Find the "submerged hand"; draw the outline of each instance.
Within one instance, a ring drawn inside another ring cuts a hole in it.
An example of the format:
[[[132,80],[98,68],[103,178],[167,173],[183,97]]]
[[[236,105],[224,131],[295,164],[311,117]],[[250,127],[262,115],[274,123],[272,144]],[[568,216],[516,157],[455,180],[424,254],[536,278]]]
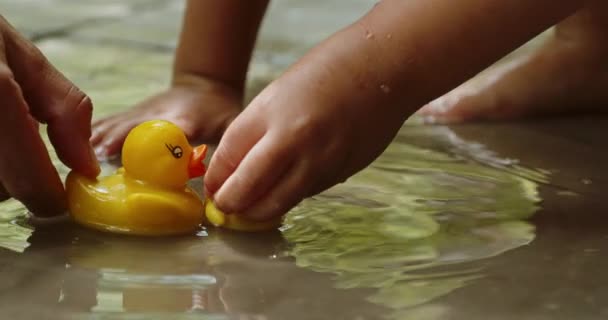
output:
[[[40,216],[50,216],[64,213],[66,206],[63,185],[58,174],[51,161],[38,129],[38,123],[48,123],[48,135],[60,159],[69,167],[86,175],[94,177],[100,170],[89,142],[92,107],[90,99],[59,72],[53,68],[37,48],[16,32],[4,19],[0,16],[0,96],[3,102],[3,110],[0,119],[0,196],[1,200],[13,197],[24,203],[31,212]]]

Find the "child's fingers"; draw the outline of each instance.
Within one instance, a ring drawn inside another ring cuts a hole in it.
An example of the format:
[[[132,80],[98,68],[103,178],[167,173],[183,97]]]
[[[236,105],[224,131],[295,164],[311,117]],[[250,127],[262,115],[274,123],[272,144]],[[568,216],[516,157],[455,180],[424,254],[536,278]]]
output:
[[[262,137],[265,131],[265,127],[258,121],[261,121],[251,114],[243,113],[235,119],[226,131],[211,159],[204,181],[206,191],[212,194],[217,192],[228,178],[237,168],[245,156],[251,149]]]
[[[98,157],[102,159],[115,155],[121,152],[121,149],[126,137],[133,126],[128,122],[120,124],[117,124],[110,128],[108,130],[105,134],[102,139],[95,144],[95,151]]]
[[[116,114],[106,117],[102,118],[92,121],[92,128],[94,128],[102,126],[104,124],[111,123],[114,119],[118,117],[118,115]],[[93,134],[95,133],[94,131]]]
[[[280,139],[276,137],[266,134],[245,156],[238,167],[224,183],[214,197],[215,202],[219,208],[225,212],[234,213],[240,213],[266,192],[281,177],[288,168],[291,163],[292,159],[289,145],[285,143],[286,139]]]
[[[110,131],[113,126],[115,126],[114,116],[112,117],[96,121],[92,125],[92,134],[89,140],[94,147],[101,142],[106,135],[108,131]]]
[[[63,186],[50,158],[36,127],[32,122],[28,111],[28,107],[24,99],[20,88],[5,65],[3,70],[0,74],[0,94],[3,98],[3,114],[0,118],[0,153],[2,157],[0,164],[0,179],[8,194],[25,204],[34,214],[41,216],[49,216],[62,214],[66,207]]]
[[[37,48],[15,32],[8,32],[6,50],[8,55],[14,58],[10,62],[10,67],[16,79],[30,108],[30,113],[39,121],[48,124],[48,132],[51,142],[55,148],[59,157],[68,167],[90,176],[96,176],[99,172],[99,167],[89,140],[91,132],[92,102],[88,97],[51,65]]]
[[[313,169],[308,161],[299,161],[289,171],[284,174],[282,179],[276,184],[261,198],[243,212],[247,217],[256,220],[265,220],[285,214],[292,208],[298,204],[309,192],[308,191],[315,182],[317,178],[313,173]]]

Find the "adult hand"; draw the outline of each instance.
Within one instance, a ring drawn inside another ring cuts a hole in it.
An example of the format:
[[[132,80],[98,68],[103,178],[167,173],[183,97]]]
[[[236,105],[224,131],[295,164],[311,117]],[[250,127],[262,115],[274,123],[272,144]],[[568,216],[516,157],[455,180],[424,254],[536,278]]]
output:
[[[66,208],[66,199],[63,185],[39,133],[38,123],[48,124],[47,132],[60,160],[72,169],[94,178],[99,172],[99,166],[89,142],[91,131],[92,103],[90,99],[50,64],[38,49],[17,32],[4,18],[0,16],[0,94],[2,113],[0,120],[0,201],[13,197],[22,202],[35,216],[52,216],[62,214]]]

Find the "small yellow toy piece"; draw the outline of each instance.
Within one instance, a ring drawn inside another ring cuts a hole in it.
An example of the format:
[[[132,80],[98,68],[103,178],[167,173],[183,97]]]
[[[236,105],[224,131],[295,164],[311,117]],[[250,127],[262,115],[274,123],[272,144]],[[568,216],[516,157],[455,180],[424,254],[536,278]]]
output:
[[[202,145],[193,149],[181,129],[168,121],[155,120],[143,123],[133,129],[127,137],[123,146],[122,157],[123,168],[119,169],[112,175],[98,179],[87,178],[72,171],[67,177],[66,186],[70,214],[76,222],[99,230],[120,233],[153,236],[184,234],[195,231],[203,221],[203,202],[186,184],[189,179],[203,175],[205,171],[203,161],[207,151],[207,145]]]
[[[239,214],[226,214],[219,210],[211,199],[207,198],[205,202],[205,216],[207,224],[210,224],[219,227],[240,231],[248,231],[252,232],[261,231],[266,231],[276,229],[282,224],[282,218],[280,217],[275,218],[268,221],[260,221],[262,222],[248,220]]]

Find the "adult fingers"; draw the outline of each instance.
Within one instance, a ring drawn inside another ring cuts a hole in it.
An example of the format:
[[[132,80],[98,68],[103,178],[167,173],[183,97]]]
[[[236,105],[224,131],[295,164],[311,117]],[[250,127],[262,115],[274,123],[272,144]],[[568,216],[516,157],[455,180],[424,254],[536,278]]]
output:
[[[116,155],[120,153],[124,142],[126,138],[133,126],[128,122],[122,124],[118,124],[108,129],[103,138],[95,144],[95,151],[98,157],[105,159]]]
[[[63,186],[36,127],[31,120],[26,103],[19,86],[13,78],[10,69],[0,61],[0,96],[3,100],[2,109],[3,115],[0,119],[0,153],[2,157],[0,164],[0,178],[8,194],[25,204],[28,209],[35,214],[41,216],[59,215],[66,209]]]
[[[24,98],[29,106],[30,112],[38,121],[48,124],[47,128],[50,140],[56,150],[61,161],[71,168],[85,175],[96,176],[100,169],[89,141],[91,134],[92,102],[88,97],[51,65],[38,49],[20,35],[3,21],[3,36],[7,61],[16,81],[21,89]]]

